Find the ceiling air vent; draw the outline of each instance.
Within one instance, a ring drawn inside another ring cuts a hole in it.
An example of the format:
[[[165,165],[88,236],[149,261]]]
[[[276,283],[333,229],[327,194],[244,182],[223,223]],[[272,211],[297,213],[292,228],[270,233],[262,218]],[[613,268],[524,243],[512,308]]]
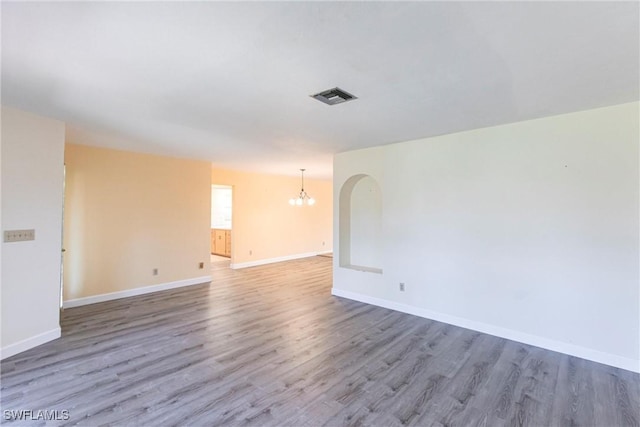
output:
[[[358,98],[341,89],[336,87],[310,96],[324,103],[329,105],[333,105],[349,101]]]

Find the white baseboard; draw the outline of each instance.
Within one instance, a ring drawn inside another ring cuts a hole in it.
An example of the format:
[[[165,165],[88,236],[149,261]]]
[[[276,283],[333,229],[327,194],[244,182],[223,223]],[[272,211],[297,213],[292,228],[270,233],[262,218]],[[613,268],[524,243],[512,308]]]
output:
[[[303,253],[279,257],[259,260],[241,263],[234,263],[230,264],[230,268],[235,269],[239,269],[263,265],[280,262],[298,259],[316,256],[322,254],[331,253],[332,249],[327,251]]]
[[[203,276],[189,279],[188,279],[137,288],[92,296],[63,301],[63,308],[69,308],[103,302],[118,299],[145,294],[166,290],[182,287],[206,283],[211,281],[211,276]]]
[[[61,328],[58,327],[48,331],[37,335],[7,346],[0,349],[0,360],[7,358],[22,352],[38,346],[61,337]]]
[[[640,361],[576,345],[492,325],[413,306],[340,289],[332,288],[332,295],[382,307],[401,312],[457,326],[476,331],[558,352],[634,372],[640,373]]]

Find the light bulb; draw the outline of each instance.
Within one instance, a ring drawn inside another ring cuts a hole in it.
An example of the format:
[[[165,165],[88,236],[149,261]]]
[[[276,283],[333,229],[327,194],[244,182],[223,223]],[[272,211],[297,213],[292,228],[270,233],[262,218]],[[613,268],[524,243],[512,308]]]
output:
[[[307,203],[308,203],[309,206],[311,206],[315,204],[315,199],[311,197],[312,198],[309,198]]]
[[[289,204],[293,206],[296,204],[295,198],[294,200],[293,198],[289,200]]]
[[[295,199],[297,200],[295,201],[296,205],[300,206],[304,203],[303,202],[301,198],[297,198],[299,199]]]

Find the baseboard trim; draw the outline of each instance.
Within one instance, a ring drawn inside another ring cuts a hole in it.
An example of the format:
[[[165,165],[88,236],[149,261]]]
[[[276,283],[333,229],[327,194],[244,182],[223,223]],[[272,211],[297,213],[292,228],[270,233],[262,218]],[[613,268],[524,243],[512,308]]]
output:
[[[442,313],[405,304],[374,297],[354,292],[334,288],[332,290],[332,295],[382,307],[401,312],[449,324],[538,347],[623,369],[633,372],[640,373],[640,361],[576,345],[492,325]]]
[[[328,251],[304,253],[284,256],[247,262],[241,263],[234,263],[230,264],[230,268],[235,269],[239,269],[257,266],[275,263],[292,260],[311,257],[332,252],[332,250],[328,250]]]
[[[135,296],[161,291],[182,287],[206,283],[211,281],[211,276],[203,276],[194,278],[170,282],[120,291],[69,300],[63,301],[63,308],[70,308],[118,299]]]
[[[58,327],[51,330],[34,336],[7,346],[0,349],[0,360],[4,360],[4,359],[25,351],[43,344],[61,337],[61,328]]]

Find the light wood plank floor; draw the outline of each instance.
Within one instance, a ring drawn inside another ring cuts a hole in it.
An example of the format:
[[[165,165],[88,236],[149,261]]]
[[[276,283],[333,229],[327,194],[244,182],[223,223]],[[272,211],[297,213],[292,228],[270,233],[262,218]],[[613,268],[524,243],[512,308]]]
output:
[[[640,378],[637,374],[417,317],[331,296],[331,258],[318,257],[240,270],[213,269],[214,283],[65,310],[62,322],[63,338],[5,360],[1,366],[2,409],[69,409],[71,419],[57,425],[124,425],[147,426],[188,425],[317,426],[368,425],[391,426],[517,425],[540,426],[639,426]]]

